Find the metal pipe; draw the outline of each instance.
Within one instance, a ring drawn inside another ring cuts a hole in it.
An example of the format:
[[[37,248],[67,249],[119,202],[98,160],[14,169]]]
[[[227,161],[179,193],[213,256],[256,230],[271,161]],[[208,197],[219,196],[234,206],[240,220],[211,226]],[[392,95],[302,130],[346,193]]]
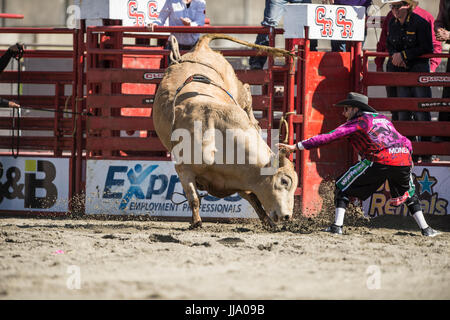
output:
[[[18,14],[12,14],[4,13],[0,13],[0,18],[7,19],[23,19],[24,17],[24,15]]]
[[[4,28],[0,28],[0,33],[8,33],[13,34],[18,33],[41,34],[39,33],[59,34],[69,34],[73,33],[73,29],[61,28],[45,28],[23,27],[6,27]]]
[[[221,33],[244,34],[270,34],[270,29],[266,27],[238,26],[210,26],[206,27],[200,26],[191,26],[187,27],[181,26],[173,26],[169,27],[159,26],[154,26],[154,32],[185,33]],[[146,27],[135,27],[113,26],[92,26],[87,28],[88,33],[89,32],[147,32],[151,33],[150,29]],[[274,28],[275,34],[283,34],[284,30],[280,28]]]

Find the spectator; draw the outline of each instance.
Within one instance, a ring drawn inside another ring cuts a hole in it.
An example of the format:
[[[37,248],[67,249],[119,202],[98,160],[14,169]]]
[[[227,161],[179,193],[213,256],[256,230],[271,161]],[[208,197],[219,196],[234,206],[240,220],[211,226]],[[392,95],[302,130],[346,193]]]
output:
[[[388,26],[388,33],[386,41],[386,45],[389,56],[387,67],[387,72],[430,72],[430,66],[429,59],[423,58],[419,58],[421,55],[428,54],[433,52],[433,41],[431,27],[430,23],[413,11],[417,5],[417,1],[411,0],[398,1],[394,0],[384,0],[383,3],[390,3],[392,12],[395,19],[391,19]],[[397,86],[396,91],[397,97],[405,97],[428,98],[432,96],[430,87],[411,87]],[[398,111],[398,121],[431,121],[431,116],[430,112],[426,112]],[[431,155],[423,155],[421,158],[415,155],[413,159],[418,162],[424,161],[431,162]],[[431,137],[410,137],[410,140],[421,141],[431,141]]]
[[[415,192],[414,181],[411,173],[412,167],[412,144],[408,139],[400,134],[386,117],[378,113],[375,109],[368,105],[368,97],[358,93],[350,92],[345,100],[339,102],[335,105],[343,108],[343,114],[348,121],[328,133],[318,135],[291,145],[278,143],[279,149],[283,149],[289,152],[293,152],[297,150],[308,150],[320,147],[342,138],[346,138],[363,159],[353,166],[336,181],[335,202],[336,206],[334,223],[324,231],[336,234],[342,234],[345,212],[351,196],[364,200],[368,198],[375,192],[388,180],[392,197],[388,202],[394,206],[399,206],[405,203],[420,229],[423,236],[433,237],[441,233],[430,228],[425,220],[418,196]]]
[[[363,6],[366,8],[366,12],[367,12],[367,8],[372,4],[372,0],[324,0],[325,3],[337,5],[359,6]],[[331,48],[333,52],[345,52],[347,51],[346,46],[346,41],[338,40],[332,40],[331,43]],[[366,32],[368,30],[365,30],[365,34]]]
[[[311,3],[311,0],[265,0],[264,20],[261,23],[262,26],[273,27],[277,27],[286,10],[285,5],[289,3],[302,3],[306,4]],[[257,56],[249,58],[250,69],[263,69],[266,62],[267,58],[266,56]],[[256,39],[255,44],[269,46],[269,36],[266,34],[258,34]],[[317,51],[317,40],[310,40],[310,51]]]
[[[450,22],[449,18],[450,14],[450,0],[440,0],[439,11],[435,24],[436,38],[440,41],[444,41],[450,44]],[[439,112],[438,121],[450,121],[450,112]],[[450,87],[444,87],[443,94],[442,98],[450,98]],[[450,137],[440,137],[437,139],[444,141],[450,141]],[[447,63],[446,72],[449,73],[450,71],[450,64],[447,59]]]
[[[155,26],[163,26],[168,18],[169,20],[169,26],[203,26],[205,22],[205,16],[206,4],[205,0],[167,0],[164,5],[159,15],[158,19],[153,21],[150,26],[153,32]],[[179,45],[179,49],[184,50],[191,50],[199,39],[199,33],[174,33]]]
[[[388,30],[389,23],[393,16],[392,10],[390,11],[383,21],[382,30],[379,40],[377,44],[377,52],[387,52],[386,41]],[[435,22],[432,14],[417,5],[414,9],[413,12],[417,14],[429,22],[432,27]],[[433,46],[433,53],[442,53],[442,45],[436,38],[434,30],[432,28]],[[384,57],[375,57],[376,71],[379,72],[383,72],[383,66],[385,59]],[[439,58],[431,58],[430,61],[430,71],[434,73],[442,60]],[[396,87],[386,87],[387,97],[396,97]],[[398,118],[398,112],[392,112],[392,120],[397,122]]]
[[[20,54],[21,51],[23,51],[23,45],[19,44],[15,44],[10,47],[9,48],[1,58],[0,56],[0,74],[4,70],[9,63],[11,59],[11,58],[16,57]],[[0,107],[14,107],[18,108],[21,106],[16,103],[15,102],[6,100],[7,99],[0,98]]]

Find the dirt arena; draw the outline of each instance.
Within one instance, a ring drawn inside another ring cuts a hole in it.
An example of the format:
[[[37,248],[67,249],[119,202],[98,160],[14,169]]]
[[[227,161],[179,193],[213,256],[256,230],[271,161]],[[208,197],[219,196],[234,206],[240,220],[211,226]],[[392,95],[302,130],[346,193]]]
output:
[[[273,231],[264,230],[259,222],[207,223],[199,230],[190,230],[188,222],[153,221],[141,218],[137,220],[61,218],[0,218],[0,299],[251,299],[450,299],[450,225],[448,217],[427,217],[431,225],[444,231],[441,236],[430,239],[421,236],[412,218],[385,216],[368,221],[362,217],[348,214],[346,234],[342,236],[328,234],[319,230],[331,221],[331,216],[315,219],[298,218]]]

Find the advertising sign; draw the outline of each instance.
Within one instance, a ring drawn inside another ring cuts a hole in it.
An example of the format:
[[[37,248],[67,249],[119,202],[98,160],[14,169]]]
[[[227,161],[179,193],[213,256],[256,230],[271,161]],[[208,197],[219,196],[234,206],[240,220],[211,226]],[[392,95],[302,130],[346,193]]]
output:
[[[89,22],[88,25],[101,25],[101,19],[115,19],[122,20],[122,26],[146,26],[153,20],[157,19],[161,10],[165,4],[165,0],[86,0],[80,0],[75,3],[81,6],[81,19],[85,19]]]
[[[165,3],[165,0],[130,0],[126,1],[120,0],[110,0],[110,16],[114,19],[122,19],[122,26],[144,26],[148,25],[151,21],[157,19],[161,10]]]
[[[435,167],[415,166],[412,173],[415,177],[415,191],[420,200],[424,214],[437,215],[446,215],[450,214],[449,202],[450,198],[450,167]],[[405,216],[409,213],[406,204],[398,207],[391,206],[388,201],[390,199],[389,186],[387,182],[382,186],[367,200],[363,204],[365,214],[370,217],[374,217],[386,214],[393,215],[401,215]]]
[[[69,184],[68,178],[69,174],[69,158],[43,158],[21,157],[16,158],[10,157],[0,157],[0,210],[35,211],[62,212],[68,211]]]
[[[308,39],[348,40],[346,41],[364,41],[365,17],[366,8],[361,6],[328,5],[316,4],[288,4],[284,18],[285,38],[305,38],[305,26],[309,27]]]
[[[190,217],[192,213],[184,195],[182,187],[174,167],[174,163],[167,161],[134,161],[112,160],[87,160],[86,190],[86,214],[145,215],[175,217]],[[248,202],[236,194],[230,196],[223,199],[216,198],[203,192],[199,191],[202,196],[200,210],[201,217],[224,218],[258,218],[256,213]]]

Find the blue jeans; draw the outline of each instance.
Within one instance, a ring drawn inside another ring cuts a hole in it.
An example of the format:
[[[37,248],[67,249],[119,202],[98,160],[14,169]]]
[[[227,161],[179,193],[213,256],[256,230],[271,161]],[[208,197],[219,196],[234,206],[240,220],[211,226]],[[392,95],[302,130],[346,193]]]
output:
[[[331,40],[331,48],[332,52],[347,52],[346,45],[347,42],[344,40]],[[365,36],[363,37],[366,37],[367,33],[367,28],[365,31]],[[362,48],[364,45],[365,40],[363,41],[362,42]]]
[[[338,40],[331,40],[331,48],[332,52],[346,52],[346,41]]]
[[[262,26],[273,27],[277,27],[280,21],[284,14],[285,10],[285,5],[289,3],[311,3],[311,0],[265,0],[264,20],[261,23]],[[256,56],[249,59],[250,66],[255,69],[262,69],[267,59],[267,56]],[[258,34],[256,39],[255,44],[262,45],[269,45],[269,35],[265,34]],[[310,50],[316,51],[317,45],[317,40],[310,40]]]

